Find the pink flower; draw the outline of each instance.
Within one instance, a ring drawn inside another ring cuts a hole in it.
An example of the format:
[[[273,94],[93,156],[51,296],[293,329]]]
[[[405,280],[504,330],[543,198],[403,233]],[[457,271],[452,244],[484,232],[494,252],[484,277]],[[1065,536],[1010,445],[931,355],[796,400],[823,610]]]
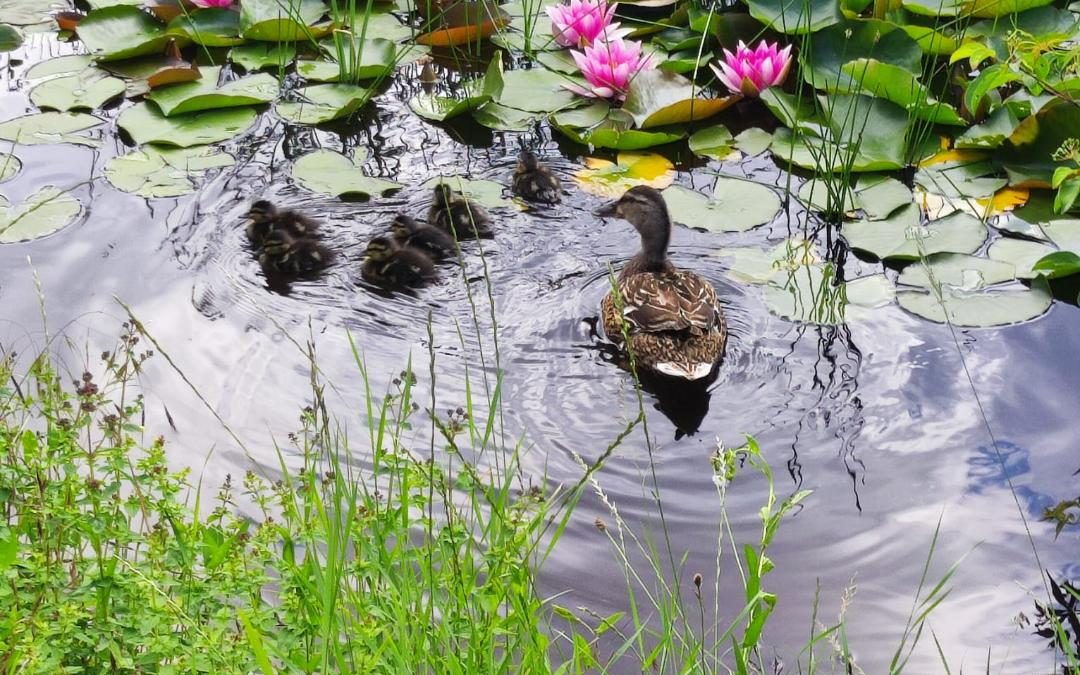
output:
[[[552,32],[557,43],[562,46],[583,48],[589,46],[603,36],[612,39],[620,38],[629,33],[630,29],[619,29],[619,24],[612,22],[617,4],[609,4],[603,0],[570,0],[570,4],[556,4],[547,8],[547,12],[552,22]]]
[[[571,54],[589,85],[589,90],[573,85],[563,85],[578,94],[592,97],[621,100],[625,99],[631,80],[642,70],[655,66],[650,56],[642,55],[642,47],[639,42],[625,40],[621,39],[599,41],[585,48],[583,53],[572,49]]]
[[[779,45],[761,41],[753,51],[740,41],[734,54],[724,48],[724,61],[719,63],[719,67],[710,63],[711,67],[721,82],[734,93],[740,93],[746,96],[756,97],[768,87],[783,84],[791,65],[790,45],[781,50],[776,49]]]
[[[233,0],[191,0],[192,3],[201,8],[228,8],[233,4]]]

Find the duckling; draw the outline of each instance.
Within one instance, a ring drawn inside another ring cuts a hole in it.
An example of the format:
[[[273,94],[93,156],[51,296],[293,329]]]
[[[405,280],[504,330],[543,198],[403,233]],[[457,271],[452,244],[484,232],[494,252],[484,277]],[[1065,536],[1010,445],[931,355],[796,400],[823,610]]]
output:
[[[455,255],[456,249],[453,238],[444,231],[429,225],[423,225],[406,215],[399,213],[391,224],[391,233],[395,242],[402,247],[413,247],[421,250],[436,260],[441,260]]]
[[[312,238],[297,238],[282,230],[274,230],[269,233],[263,241],[259,262],[267,275],[310,276],[322,271],[336,259],[336,253]]]
[[[535,154],[528,150],[523,150],[518,157],[518,162],[513,177],[513,193],[520,198],[530,201],[552,204],[559,202],[561,198],[561,183],[558,177],[549,169],[540,163]]]
[[[483,207],[464,196],[458,194],[448,185],[441,183],[435,186],[433,201],[428,213],[428,222],[459,240],[475,238],[491,238],[495,235],[491,229],[491,218]]]
[[[656,189],[646,186],[634,186],[619,199],[600,208],[596,214],[602,217],[618,217],[629,221],[641,235],[641,250],[621,271],[617,279],[618,302],[611,292],[601,302],[601,316],[605,332],[610,339],[624,349],[624,322],[630,348],[638,364],[657,373],[685,380],[700,380],[709,376],[723,355],[727,337],[727,327],[715,290],[711,283],[694,273],[676,268],[668,258],[667,251],[673,225],[664,199]]]
[[[258,246],[263,245],[268,235],[275,231],[282,231],[294,238],[311,237],[318,237],[319,222],[295,210],[289,209],[279,209],[272,203],[266,200],[258,200],[252,204],[247,215],[248,221],[246,228],[247,235],[252,244]]]
[[[363,278],[370,283],[392,290],[423,286],[436,279],[438,275],[431,259],[427,254],[415,248],[399,246],[391,237],[376,237],[369,242],[365,254],[365,258],[361,271]]]

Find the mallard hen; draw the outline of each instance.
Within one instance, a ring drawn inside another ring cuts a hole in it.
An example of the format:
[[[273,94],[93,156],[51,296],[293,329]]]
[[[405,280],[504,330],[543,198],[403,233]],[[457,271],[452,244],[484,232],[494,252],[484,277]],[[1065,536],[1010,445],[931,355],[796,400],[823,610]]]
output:
[[[512,185],[514,194],[519,197],[528,201],[539,202],[551,204],[559,202],[561,198],[561,183],[559,178],[548,168],[539,162],[535,154],[528,150],[523,150],[518,157],[518,162],[513,177]]]
[[[629,347],[638,365],[664,375],[687,380],[700,380],[709,376],[723,356],[727,336],[726,323],[714,288],[711,283],[694,273],[676,268],[666,256],[673,226],[664,199],[656,189],[645,186],[636,186],[627,191],[621,198],[602,207],[596,214],[602,217],[617,217],[629,221],[641,235],[641,250],[621,271],[617,280],[617,298],[614,290],[603,299],[601,307],[602,321],[607,337],[622,348],[628,337]]]
[[[441,182],[433,189],[433,201],[428,213],[427,221],[458,240],[477,238],[490,238],[494,236],[491,218],[487,211],[480,205],[464,196],[457,193],[447,184]]]

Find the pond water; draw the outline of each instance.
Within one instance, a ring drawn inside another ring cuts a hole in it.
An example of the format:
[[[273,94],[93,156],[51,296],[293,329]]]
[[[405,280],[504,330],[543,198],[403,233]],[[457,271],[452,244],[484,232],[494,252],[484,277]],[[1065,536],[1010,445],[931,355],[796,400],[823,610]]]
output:
[[[464,403],[466,371],[475,387],[494,382],[496,357],[504,372],[502,421],[509,444],[522,438],[528,472],[567,485],[581,476],[580,459],[596,460],[637,412],[637,400],[629,375],[615,366],[592,330],[609,273],[636,252],[637,236],[628,224],[591,215],[601,199],[576,190],[570,178],[587,154],[542,126],[524,135],[488,131],[469,122],[437,128],[408,113],[406,102],[415,89],[402,77],[359,120],[327,130],[289,127],[266,111],[251,134],[230,146],[239,159],[183,198],[146,200],[120,192],[100,178],[105,161],[127,149],[113,130],[104,131],[100,148],[48,145],[22,148],[23,172],[2,190],[14,202],[45,184],[73,188],[85,211],[76,224],[31,243],[0,245],[0,341],[26,355],[43,346],[42,305],[50,335],[65,334],[94,368],[98,351],[110,347],[125,316],[115,297],[128,304],[169,357],[152,359],[142,381],[149,398],[149,429],[166,432],[176,462],[204,468],[209,484],[252,468],[274,473],[278,460],[270,435],[279,440],[298,427],[298,411],[309,399],[307,343],[312,341],[337,414],[351,426],[355,460],[364,463],[363,384],[351,352],[347,330],[360,348],[377,391],[412,359],[421,401],[430,397],[429,352],[436,356],[438,410]],[[780,600],[766,631],[767,656],[793,665],[809,634],[815,593],[822,621],[834,620],[849,585],[858,587],[847,611],[848,639],[865,672],[883,672],[900,638],[939,519],[942,527],[929,576],[934,581],[962,557],[949,599],[935,610],[931,624],[953,669],[977,670],[990,657],[999,673],[1051,672],[1052,654],[1013,619],[1043,595],[1040,567],[1076,576],[1077,530],[1066,530],[1055,543],[1052,526],[1037,521],[1043,508],[1075,492],[1080,333],[1077,307],[1059,302],[1038,320],[1004,328],[954,331],[888,304],[840,327],[793,323],[769,312],[758,288],[732,279],[719,247],[771,247],[789,237],[814,235],[820,251],[837,238],[792,201],[772,222],[748,232],[719,234],[678,228],[670,251],[676,263],[710,278],[720,291],[732,334],[726,357],[706,399],[645,396],[651,453],[640,430],[622,443],[597,477],[606,497],[634,529],[661,541],[650,460],[675,556],[688,552],[681,581],[714,572],[719,504],[708,458],[719,440],[731,446],[754,434],[773,468],[781,496],[806,488],[814,493],[782,526],[770,555],[777,565],[765,584]],[[430,193],[419,184],[439,174],[462,173],[507,184],[521,143],[533,148],[571,185],[571,195],[557,208],[526,212],[499,209],[497,239],[468,247],[465,276],[448,267],[441,282],[412,296],[379,294],[358,281],[362,246],[400,210],[421,215]],[[323,217],[343,260],[322,279],[270,290],[246,244],[241,222],[250,201],[263,196]],[[611,549],[592,522],[613,517],[596,492],[588,492],[541,577],[544,595],[566,592],[557,603],[606,613],[625,608],[624,581]],[[315,147],[368,150],[367,170],[405,185],[396,195],[360,204],[314,196],[289,183],[288,160]],[[707,190],[717,170],[783,189],[789,178],[766,158],[704,165],[681,149],[671,151],[680,185]],[[76,50],[38,34],[6,61],[0,118],[32,110],[21,77],[33,61]],[[727,508],[737,539],[755,542],[765,484],[748,472],[729,489]],[[737,610],[741,590],[726,550],[720,606]],[[910,672],[941,672],[932,641],[925,634]],[[841,251],[843,275],[851,279],[883,268]]]

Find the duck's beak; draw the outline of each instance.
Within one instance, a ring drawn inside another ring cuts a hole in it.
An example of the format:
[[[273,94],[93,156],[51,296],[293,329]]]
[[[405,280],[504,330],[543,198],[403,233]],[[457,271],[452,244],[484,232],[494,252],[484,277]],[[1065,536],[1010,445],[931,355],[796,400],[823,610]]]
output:
[[[619,200],[615,200],[605,204],[594,211],[594,214],[603,218],[611,218],[618,217]]]

